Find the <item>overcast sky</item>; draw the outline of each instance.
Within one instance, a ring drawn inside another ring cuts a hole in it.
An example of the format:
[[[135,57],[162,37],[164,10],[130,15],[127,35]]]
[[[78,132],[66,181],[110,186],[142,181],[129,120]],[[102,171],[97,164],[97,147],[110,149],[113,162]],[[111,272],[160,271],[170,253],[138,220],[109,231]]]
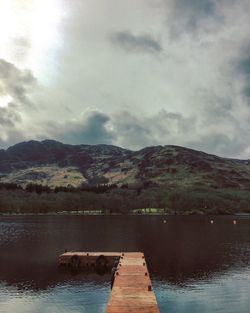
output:
[[[150,145],[180,145],[227,157],[250,158],[250,0],[60,0],[10,0],[0,2],[0,149],[24,140],[51,138],[67,143],[112,144],[135,150]]]

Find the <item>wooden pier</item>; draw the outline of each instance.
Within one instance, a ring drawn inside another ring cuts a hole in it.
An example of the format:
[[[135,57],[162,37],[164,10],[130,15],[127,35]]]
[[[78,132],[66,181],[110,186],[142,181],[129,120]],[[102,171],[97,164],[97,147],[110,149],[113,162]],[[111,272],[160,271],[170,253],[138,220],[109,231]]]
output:
[[[91,269],[89,268],[112,267],[112,283],[113,285],[111,295],[107,306],[106,313],[160,313],[155,296],[146,263],[144,254],[140,252],[128,252],[124,253],[120,252],[67,252],[59,256],[59,265],[78,269],[82,268]]]

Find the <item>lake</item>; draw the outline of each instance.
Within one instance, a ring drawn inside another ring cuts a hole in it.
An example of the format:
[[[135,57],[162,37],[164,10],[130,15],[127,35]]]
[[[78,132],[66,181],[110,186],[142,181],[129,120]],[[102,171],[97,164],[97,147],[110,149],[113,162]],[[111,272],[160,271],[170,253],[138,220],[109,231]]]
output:
[[[59,254],[63,253],[65,249],[83,251],[144,251],[161,313],[212,313],[216,312],[235,313],[249,313],[250,297],[250,218],[237,217],[237,225],[232,224],[235,217],[181,216],[38,216],[0,216],[0,313],[7,313],[67,313],[104,313],[110,294],[110,274],[101,275],[93,273],[83,273],[76,275],[58,270],[57,261]],[[213,224],[209,223],[211,219],[215,220]]]

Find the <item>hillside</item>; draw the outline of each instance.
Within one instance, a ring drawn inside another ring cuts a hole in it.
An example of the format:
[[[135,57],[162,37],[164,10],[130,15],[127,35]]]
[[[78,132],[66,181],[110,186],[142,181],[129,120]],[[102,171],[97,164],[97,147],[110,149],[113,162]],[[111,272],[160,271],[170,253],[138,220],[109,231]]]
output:
[[[132,151],[109,145],[70,145],[51,140],[46,140],[41,142],[37,141],[22,142],[5,150],[0,150],[0,183],[14,183],[24,186],[31,182],[50,186],[50,187],[71,185],[77,187],[84,183],[90,185],[111,184],[147,187],[167,187],[172,188],[177,187],[205,186],[213,188],[231,188],[245,190],[250,189],[250,161],[244,160],[228,159],[178,146],[162,146],[148,147],[138,151]]]
[[[228,159],[182,147],[169,145],[163,146],[148,147],[138,151],[132,151],[109,145],[69,145],[50,140],[40,142],[36,141],[24,142],[0,151],[0,213],[14,213],[80,212],[85,213],[90,211],[101,212],[106,214],[119,213],[148,212],[164,212],[168,214],[233,214],[241,212],[250,212],[250,164],[248,160]]]

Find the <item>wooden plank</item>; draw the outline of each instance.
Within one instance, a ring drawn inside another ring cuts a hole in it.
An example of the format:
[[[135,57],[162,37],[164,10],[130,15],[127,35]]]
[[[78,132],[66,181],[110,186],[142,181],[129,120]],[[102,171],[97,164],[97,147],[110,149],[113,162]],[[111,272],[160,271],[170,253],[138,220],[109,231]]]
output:
[[[102,254],[107,259],[110,265],[114,264],[115,257],[120,257],[110,298],[107,306],[106,313],[160,313],[152,286],[144,255],[142,252],[129,252],[125,253],[119,252],[67,252],[59,256],[59,265],[68,265],[72,257],[76,255],[81,259],[81,265],[94,265],[97,258]]]
[[[160,313],[152,286],[147,267],[145,259],[143,253],[126,253],[120,258],[120,263],[117,270],[118,274],[115,278],[112,291],[107,308],[106,313]]]
[[[61,256],[58,257],[64,256],[62,257],[70,257],[74,255],[85,256],[98,257],[99,255],[103,255],[109,257],[114,257],[121,256],[122,254],[122,252],[82,252],[74,251],[64,252]]]
[[[146,268],[140,265],[132,265],[128,266],[121,266],[117,267],[119,268],[119,273],[122,274],[126,275],[127,274],[143,274],[148,273]]]
[[[120,252],[89,252],[69,251],[71,252],[66,252],[60,255],[58,261],[60,266],[66,266],[70,265],[71,259],[72,257],[77,256],[80,260],[80,267],[95,267],[96,262],[97,258],[101,255],[103,255],[107,261],[107,266],[112,267],[116,258],[121,256],[123,254]]]
[[[127,302],[127,304],[125,307],[122,303],[122,305],[109,305],[107,310],[106,313],[128,313],[128,312],[133,313],[137,312],[146,313],[159,313],[159,308],[154,304],[149,304],[145,305],[144,303],[141,303],[141,305],[135,306],[134,303]]]

